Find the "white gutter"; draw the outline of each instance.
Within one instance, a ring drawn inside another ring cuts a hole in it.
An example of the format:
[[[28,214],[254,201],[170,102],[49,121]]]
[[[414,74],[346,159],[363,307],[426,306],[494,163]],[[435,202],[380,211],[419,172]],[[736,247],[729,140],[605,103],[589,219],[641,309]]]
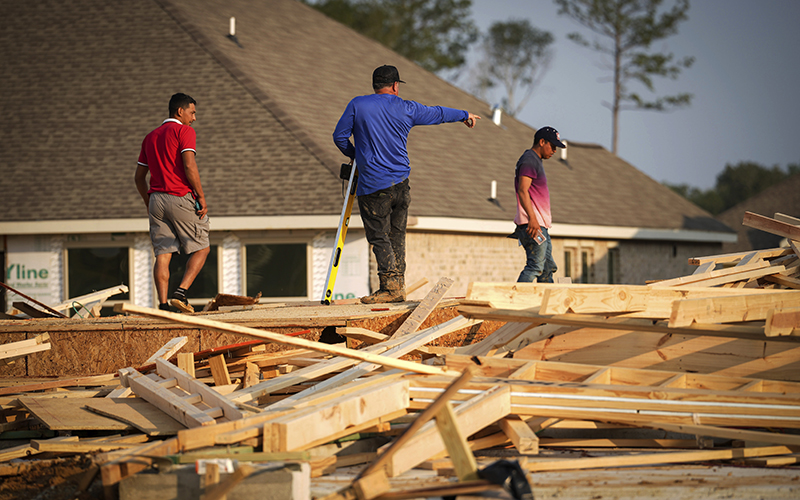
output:
[[[659,229],[611,226],[564,224],[554,223],[550,231],[552,237],[621,240],[645,240],[711,242],[728,243],[737,241],[736,233],[729,233],[675,229]],[[69,234],[148,232],[149,226],[147,218],[131,219],[58,220],[50,221],[0,222],[0,235]],[[338,228],[339,216],[333,215],[316,216],[305,215],[299,216],[211,217],[211,230],[216,231],[275,230],[333,230]],[[513,221],[438,217],[419,217],[409,216],[408,227],[410,231],[430,231],[508,235],[514,231]],[[349,225],[350,230],[364,228],[359,216],[353,216]]]

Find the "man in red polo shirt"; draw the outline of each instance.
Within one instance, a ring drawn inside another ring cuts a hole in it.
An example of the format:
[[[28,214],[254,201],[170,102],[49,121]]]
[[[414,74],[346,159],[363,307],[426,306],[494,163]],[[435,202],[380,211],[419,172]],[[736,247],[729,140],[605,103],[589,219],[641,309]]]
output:
[[[196,100],[185,94],[179,93],[172,96],[169,103],[170,117],[157,128],[146,136],[142,144],[135,175],[135,184],[149,212],[150,235],[155,255],[154,276],[160,309],[169,310],[169,304],[184,312],[194,312],[186,296],[187,291],[201,270],[210,251],[208,211],[195,159],[196,135],[191,125],[196,119]],[[169,265],[172,254],[180,250],[190,255],[182,281],[168,303]],[[149,187],[147,179],[148,171],[150,175]]]

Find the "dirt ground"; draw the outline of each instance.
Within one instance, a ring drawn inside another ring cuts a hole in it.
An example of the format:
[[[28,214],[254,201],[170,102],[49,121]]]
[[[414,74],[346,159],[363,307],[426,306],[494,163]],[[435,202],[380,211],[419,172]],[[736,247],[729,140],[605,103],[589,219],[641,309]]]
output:
[[[9,466],[17,465],[25,469],[22,473],[15,475],[0,477],[0,500],[34,500],[91,500],[103,498],[103,489],[97,467],[93,467],[92,460],[85,456],[74,457],[45,460],[40,459],[29,461],[13,461],[8,463]]]

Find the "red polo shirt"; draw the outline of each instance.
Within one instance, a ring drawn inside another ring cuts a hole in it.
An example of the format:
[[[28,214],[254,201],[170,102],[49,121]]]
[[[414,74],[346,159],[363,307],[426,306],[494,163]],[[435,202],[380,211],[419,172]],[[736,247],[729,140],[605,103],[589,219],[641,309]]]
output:
[[[182,124],[174,118],[169,118],[144,138],[138,160],[138,164],[148,168],[150,172],[150,188],[148,193],[162,192],[182,197],[193,190],[186,175],[182,154],[185,151],[191,151],[196,153],[196,132],[191,126]]]

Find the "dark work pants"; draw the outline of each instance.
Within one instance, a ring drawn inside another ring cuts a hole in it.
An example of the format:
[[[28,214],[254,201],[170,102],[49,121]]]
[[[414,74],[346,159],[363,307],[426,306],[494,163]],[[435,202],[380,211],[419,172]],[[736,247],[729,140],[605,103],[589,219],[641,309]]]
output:
[[[373,251],[376,258],[379,276],[403,276],[406,268],[405,257],[405,244],[408,209],[410,202],[410,190],[408,177],[403,182],[368,195],[358,196],[358,203],[367,239],[373,247]]]

